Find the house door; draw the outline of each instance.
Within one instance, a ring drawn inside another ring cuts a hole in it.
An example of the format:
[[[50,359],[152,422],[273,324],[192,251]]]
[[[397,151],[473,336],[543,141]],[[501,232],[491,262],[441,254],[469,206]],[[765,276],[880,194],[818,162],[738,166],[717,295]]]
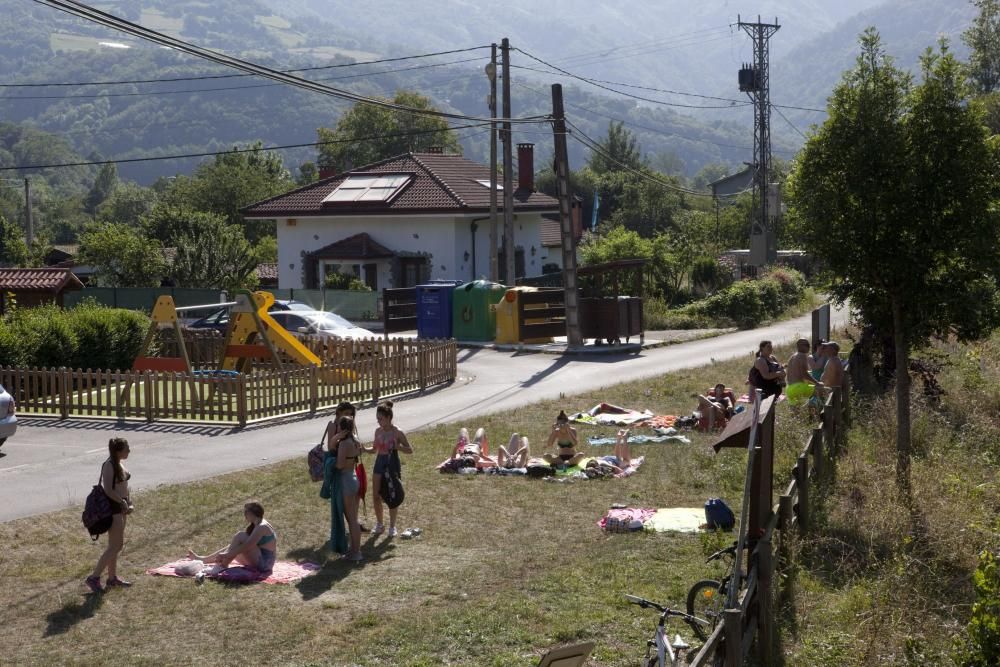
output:
[[[378,265],[374,263],[371,263],[363,265],[364,283],[373,291],[378,291],[378,282],[377,277],[378,269]]]
[[[403,288],[408,287],[412,287],[427,281],[430,275],[430,268],[425,257],[403,257],[399,259],[400,263],[400,277],[401,283],[398,287]]]

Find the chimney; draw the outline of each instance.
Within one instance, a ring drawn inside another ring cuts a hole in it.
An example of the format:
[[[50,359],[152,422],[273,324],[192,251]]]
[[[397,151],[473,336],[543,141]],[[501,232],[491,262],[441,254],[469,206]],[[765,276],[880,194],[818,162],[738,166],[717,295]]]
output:
[[[319,179],[322,180],[330,178],[336,176],[336,171],[335,167],[331,166],[319,166]]]
[[[517,143],[518,155],[518,190],[535,191],[534,178],[533,143]]]

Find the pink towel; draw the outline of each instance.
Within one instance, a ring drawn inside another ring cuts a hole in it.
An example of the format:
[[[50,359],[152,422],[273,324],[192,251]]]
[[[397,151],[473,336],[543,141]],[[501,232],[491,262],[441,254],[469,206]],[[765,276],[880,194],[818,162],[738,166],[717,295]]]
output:
[[[607,515],[597,522],[599,527],[609,532],[629,532],[634,529],[630,527],[633,521],[638,521],[639,530],[644,522],[655,514],[656,510],[648,508],[624,508],[622,509],[612,509],[608,511]]]
[[[240,582],[259,582],[269,584],[282,584],[293,583],[320,570],[322,566],[309,562],[298,563],[280,560],[275,563],[272,573],[266,576],[254,570],[240,566],[229,567],[213,575],[206,575],[206,578],[213,578],[221,581]],[[177,561],[167,563],[159,567],[146,570],[146,574],[178,577],[185,577],[175,571],[175,567],[190,560],[185,558]],[[184,578],[194,578],[192,575]]]

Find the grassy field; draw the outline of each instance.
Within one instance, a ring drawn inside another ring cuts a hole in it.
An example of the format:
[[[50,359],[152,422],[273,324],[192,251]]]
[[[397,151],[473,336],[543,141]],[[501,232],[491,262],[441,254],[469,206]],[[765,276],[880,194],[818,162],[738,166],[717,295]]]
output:
[[[238,662],[291,665],[533,665],[546,649],[564,642],[596,641],[593,665],[636,665],[641,659],[656,616],[624,603],[623,593],[632,593],[680,606],[693,581],[720,573],[703,558],[732,539],[731,534],[603,534],[595,524],[613,502],[650,507],[700,507],[709,496],[721,496],[738,510],[746,458],[740,449],[712,453],[710,436],[692,433],[692,444],[666,443],[633,447],[648,459],[632,478],[558,484],[526,479],[442,475],[433,468],[450,453],[459,424],[446,424],[411,436],[416,453],[403,461],[407,499],[400,511],[401,527],[420,526],[424,534],[413,540],[367,540],[365,564],[353,567],[331,558],[323,546],[329,532],[329,506],[318,498],[318,485],[308,482],[304,459],[136,495],[137,512],[130,517],[121,570],[136,586],[99,596],[86,595],[82,582],[104,545],[90,543],[79,521],[79,508],[1,524],[0,605],[5,611],[0,651],[5,664],[228,664]],[[242,503],[251,498],[260,499],[279,533],[279,557],[322,562],[321,573],[292,586],[230,586],[143,575],[143,569],[183,556],[186,548],[205,549],[222,544],[240,527]],[[741,389],[749,358],[537,404],[462,425],[488,428],[494,448],[514,430],[527,434],[538,453],[557,410],[585,410],[602,400],[662,414],[687,414],[696,403],[690,396],[719,380]],[[809,428],[808,419],[780,403],[776,471],[787,471]],[[614,431],[580,426],[581,437]],[[778,473],[777,486],[787,483],[787,473]],[[685,626],[674,629],[692,640]]]

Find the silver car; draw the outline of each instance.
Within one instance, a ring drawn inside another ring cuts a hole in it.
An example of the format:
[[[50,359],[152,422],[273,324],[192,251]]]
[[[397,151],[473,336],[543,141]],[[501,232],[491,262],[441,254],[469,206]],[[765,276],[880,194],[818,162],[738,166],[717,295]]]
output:
[[[0,447],[10,437],[15,434],[17,427],[17,421],[15,411],[15,403],[14,399],[1,384],[0,387]]]

